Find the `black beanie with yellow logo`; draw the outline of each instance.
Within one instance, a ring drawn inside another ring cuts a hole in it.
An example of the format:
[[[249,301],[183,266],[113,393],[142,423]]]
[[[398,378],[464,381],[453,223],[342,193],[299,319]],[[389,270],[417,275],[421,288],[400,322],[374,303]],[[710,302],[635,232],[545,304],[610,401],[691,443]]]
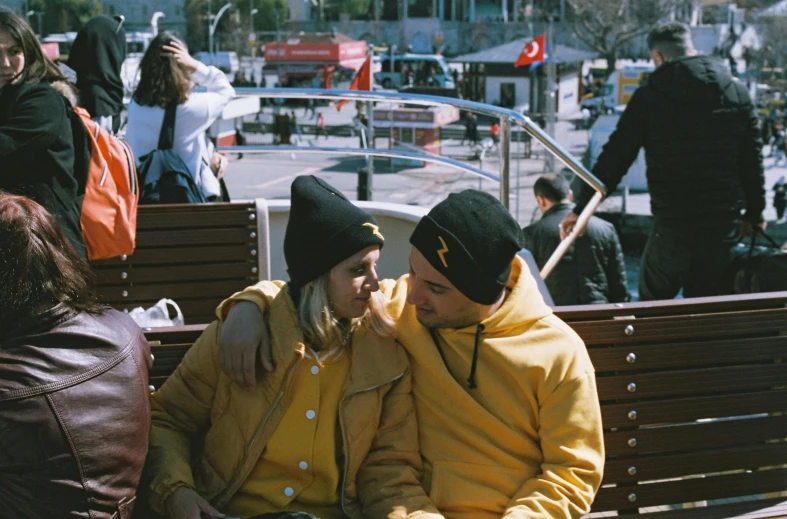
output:
[[[496,198],[485,192],[470,189],[449,195],[447,199],[436,205],[420,221],[410,238],[410,243],[442,274],[463,294],[476,303],[490,305],[496,302],[506,287],[515,255],[523,248],[523,238],[521,229],[516,221]]]
[[[324,181],[314,176],[298,176],[292,184],[290,213],[284,240],[284,253],[290,277],[290,284],[296,288],[301,287],[327,273],[336,265],[364,248],[374,245],[383,246],[384,239],[373,216],[354,205],[339,191]]]

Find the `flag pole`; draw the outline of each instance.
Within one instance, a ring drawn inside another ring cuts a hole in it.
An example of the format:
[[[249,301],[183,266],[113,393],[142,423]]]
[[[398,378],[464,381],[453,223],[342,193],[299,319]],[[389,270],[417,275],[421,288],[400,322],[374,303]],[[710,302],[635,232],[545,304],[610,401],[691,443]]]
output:
[[[371,101],[367,101],[367,115],[368,133],[367,146],[371,148],[375,148],[374,119],[373,107],[374,103]],[[374,44],[368,44],[368,54],[367,58],[369,65],[369,80],[368,91],[373,92],[374,79],[373,74],[373,66]],[[368,200],[372,200],[372,182],[374,170],[373,156],[367,156],[368,186]]]
[[[547,119],[547,133],[553,138],[555,138],[555,116],[556,108],[555,104],[557,93],[555,84],[556,68],[556,64],[553,58],[555,53],[554,42],[554,15],[550,13],[548,20],[547,50],[549,55],[544,57],[547,59],[547,83],[546,87]],[[545,162],[545,168],[547,173],[554,173],[555,162],[552,154],[548,152]]]

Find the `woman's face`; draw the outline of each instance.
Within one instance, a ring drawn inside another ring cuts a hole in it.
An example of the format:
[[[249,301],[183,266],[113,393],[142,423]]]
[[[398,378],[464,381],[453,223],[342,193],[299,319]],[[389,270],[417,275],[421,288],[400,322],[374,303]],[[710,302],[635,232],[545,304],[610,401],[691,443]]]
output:
[[[6,85],[17,81],[23,70],[25,65],[25,58],[23,49],[20,43],[11,36],[7,31],[0,29],[0,90]]]
[[[377,291],[379,287],[376,266],[380,253],[380,247],[375,245],[365,248],[337,265],[330,271],[329,302],[332,311],[337,319],[357,318],[363,316],[369,307],[372,293]]]

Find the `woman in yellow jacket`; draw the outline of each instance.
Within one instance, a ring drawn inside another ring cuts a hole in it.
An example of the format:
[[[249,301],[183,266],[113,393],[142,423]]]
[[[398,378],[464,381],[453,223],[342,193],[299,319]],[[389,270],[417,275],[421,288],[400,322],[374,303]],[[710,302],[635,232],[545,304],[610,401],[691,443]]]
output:
[[[420,459],[408,361],[403,349],[391,338],[393,323],[380,296],[375,267],[384,239],[373,217],[353,205],[342,194],[315,176],[297,177],[293,184],[291,213],[285,236],[284,251],[291,280],[272,302],[266,324],[270,330],[275,367],[253,390],[246,390],[224,375],[217,363],[218,323],[211,324],[187,354],[182,363],[152,399],[152,426],[148,464],[152,475],[150,506],[171,519],[194,519],[225,514],[246,518],[265,513],[306,512],[321,518],[441,518],[419,484]]]

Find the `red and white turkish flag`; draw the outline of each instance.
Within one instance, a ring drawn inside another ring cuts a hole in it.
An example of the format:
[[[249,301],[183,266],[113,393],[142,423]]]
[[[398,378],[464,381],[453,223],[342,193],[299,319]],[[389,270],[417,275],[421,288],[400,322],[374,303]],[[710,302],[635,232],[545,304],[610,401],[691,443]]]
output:
[[[541,62],[545,61],[546,34],[542,34],[527,43],[514,64],[514,68]]]
[[[370,91],[373,89],[372,60],[372,56],[370,53],[361,68],[357,72],[352,81],[350,86],[350,90],[363,90]],[[337,111],[340,111],[343,106],[349,102],[348,100],[340,100],[336,105]]]

